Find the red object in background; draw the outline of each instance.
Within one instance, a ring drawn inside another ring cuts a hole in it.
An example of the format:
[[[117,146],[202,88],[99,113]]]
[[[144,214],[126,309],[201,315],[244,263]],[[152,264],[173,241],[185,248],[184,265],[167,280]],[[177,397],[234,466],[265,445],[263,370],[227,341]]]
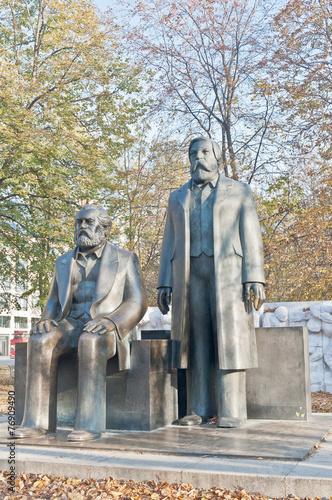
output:
[[[26,334],[27,333],[19,331],[21,332],[16,331],[14,334],[14,339],[13,337],[10,341],[10,357],[13,358],[15,357],[15,344],[18,343],[26,343],[28,340],[28,338],[25,338]]]

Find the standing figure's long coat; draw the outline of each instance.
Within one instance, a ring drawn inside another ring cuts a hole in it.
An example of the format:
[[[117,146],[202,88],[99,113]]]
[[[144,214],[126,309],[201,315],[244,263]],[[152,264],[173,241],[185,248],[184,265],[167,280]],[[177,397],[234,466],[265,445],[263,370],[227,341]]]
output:
[[[247,282],[264,283],[263,252],[261,232],[253,196],[249,186],[220,175],[216,190],[216,194],[213,209],[213,228],[216,300],[218,356],[219,368],[225,370],[235,370],[251,368],[257,366],[257,353],[253,315],[252,311],[246,313],[243,297],[243,284]],[[164,234],[158,287],[172,287],[172,339],[176,341],[173,353],[173,366],[177,368],[188,368],[190,321],[189,312],[190,260],[190,233],[189,210],[191,180],[170,195],[166,225]]]

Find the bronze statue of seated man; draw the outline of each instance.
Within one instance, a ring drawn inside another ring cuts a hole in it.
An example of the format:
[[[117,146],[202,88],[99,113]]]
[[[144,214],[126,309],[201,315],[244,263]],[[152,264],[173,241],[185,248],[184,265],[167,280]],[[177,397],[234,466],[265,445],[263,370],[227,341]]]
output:
[[[75,426],[73,431],[66,438],[70,441],[84,441],[98,438],[105,429],[106,415],[106,400],[105,385],[107,360],[117,353],[119,361],[119,370],[129,369],[130,358],[128,334],[142,318],[147,308],[147,299],[138,257],[132,252],[118,248],[105,240],[111,229],[111,219],[108,214],[102,207],[92,204],[86,204],[77,214],[75,220],[75,248],[57,259],[49,296],[41,319],[32,330],[28,345],[27,373],[25,407],[22,424],[15,432],[15,437],[23,439],[40,436],[49,430],[49,413],[56,394],[57,368],[59,356],[77,351],[79,368],[78,381],[78,395]]]

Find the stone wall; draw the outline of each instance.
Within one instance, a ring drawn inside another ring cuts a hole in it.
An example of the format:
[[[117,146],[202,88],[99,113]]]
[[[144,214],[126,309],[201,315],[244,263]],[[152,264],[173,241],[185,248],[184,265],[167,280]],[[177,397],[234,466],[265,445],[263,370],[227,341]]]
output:
[[[264,327],[304,326],[308,328],[309,340],[310,368],[311,391],[323,390],[332,393],[332,301],[322,301],[320,302],[303,302],[265,303],[257,313],[255,310],[255,327]],[[169,330],[171,323],[171,312],[165,316],[161,314],[158,308],[154,307],[149,309],[137,327],[137,339],[141,338],[140,334],[141,330]]]

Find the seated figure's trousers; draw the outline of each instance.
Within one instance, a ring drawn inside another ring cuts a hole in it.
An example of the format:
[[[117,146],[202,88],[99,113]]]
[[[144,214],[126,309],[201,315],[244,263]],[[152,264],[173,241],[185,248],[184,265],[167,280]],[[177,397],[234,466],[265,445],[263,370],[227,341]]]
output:
[[[76,414],[75,429],[79,429],[100,432],[105,431],[106,415],[106,370],[107,360],[115,354],[116,350],[115,335],[113,331],[103,335],[82,332],[84,324],[78,320],[68,318],[59,322],[58,327],[52,326],[49,332],[31,335],[28,344],[27,372],[25,404],[22,426],[27,427],[36,427],[46,430],[55,431],[55,426],[58,359],[60,355],[77,351],[79,372],[78,377],[78,393]]]
[[[187,372],[187,415],[194,413],[202,417],[209,417],[213,416],[246,419],[247,415],[246,404],[246,379],[244,370],[220,370],[218,362],[215,277],[214,268],[214,257],[202,254],[198,257],[190,257],[190,282],[189,293],[190,331],[189,364]]]

